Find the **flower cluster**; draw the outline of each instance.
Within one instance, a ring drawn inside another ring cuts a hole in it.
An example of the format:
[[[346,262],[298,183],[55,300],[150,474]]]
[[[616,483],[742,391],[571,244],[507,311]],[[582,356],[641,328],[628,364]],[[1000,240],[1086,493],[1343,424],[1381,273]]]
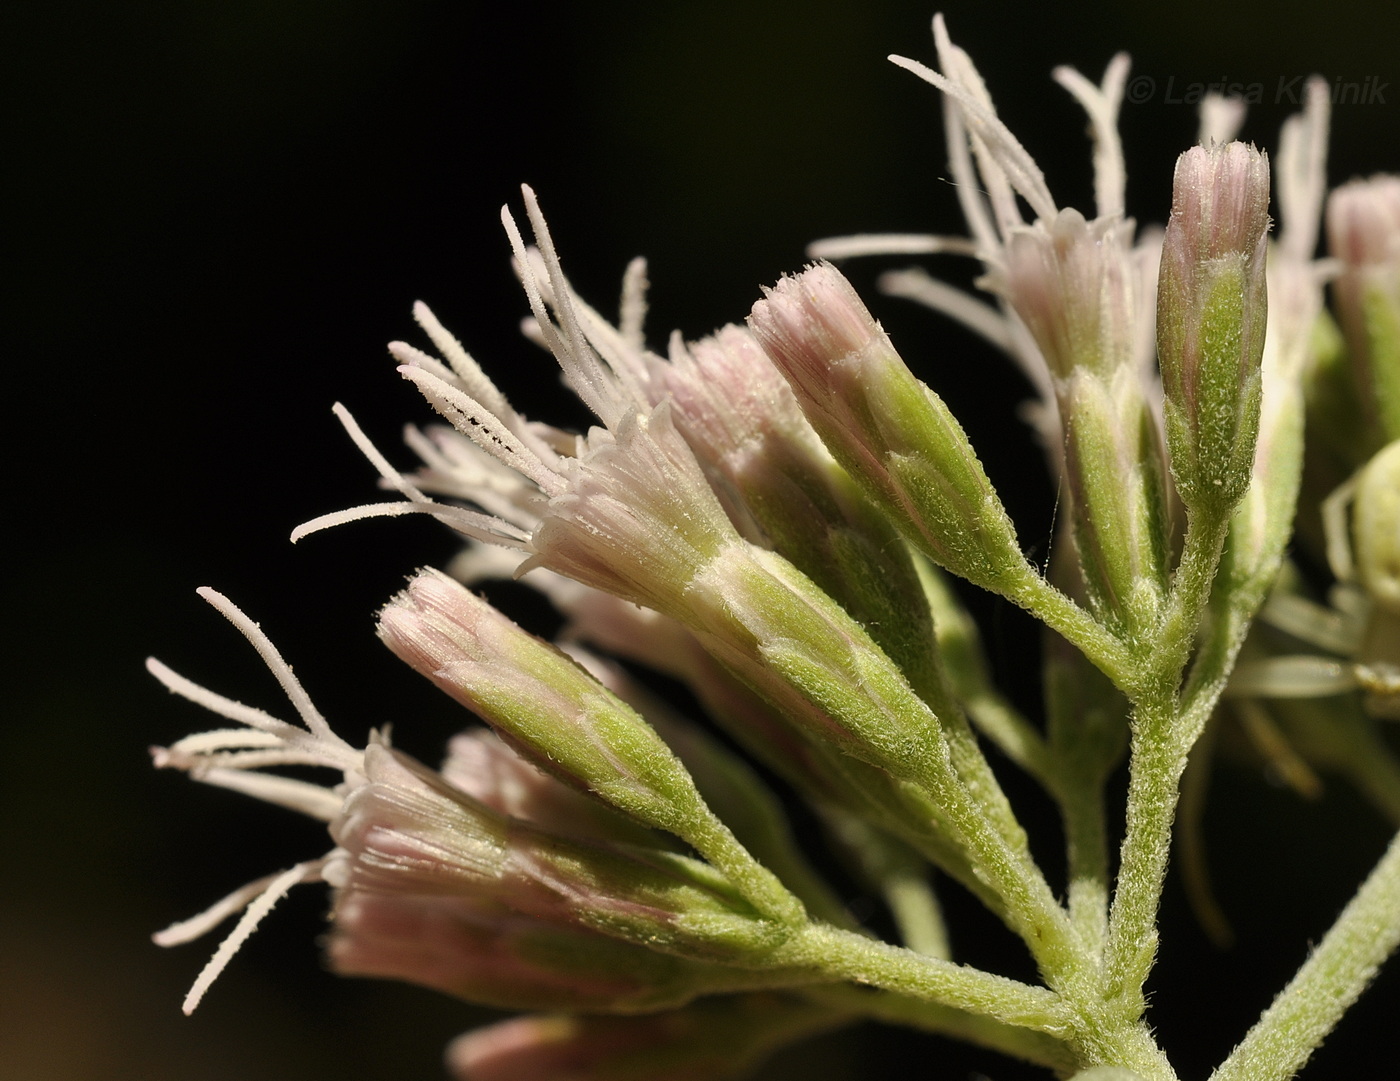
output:
[[[1001,121],[969,56],[934,21],[940,71],[893,59],[942,91],[951,168],[969,237],[859,236],[819,242],[815,262],[765,291],[744,323],[690,343],[676,336],[657,354],[645,336],[646,267],[639,259],[625,276],[615,325],[572,289],[534,193],[523,189],[533,246],[508,209],[502,212],[530,315],[526,335],[547,350],[597,425],[581,435],[526,418],[421,304],[414,310],[436,353],[392,343],[398,369],[447,423],[408,430],[416,471],[399,470],[335,407],[352,439],[400,498],[339,511],[301,525],[292,539],[372,515],[429,513],[468,542],[449,572],[421,570],[382,608],[377,629],[388,649],[483,722],[452,741],[438,770],[419,764],[374,732],[364,749],[345,743],[319,713],[274,646],[227,599],[203,594],[255,647],[302,723],[292,724],[198,686],[151,660],[151,672],[172,691],[235,723],[155,751],[156,764],[326,821],[332,846],[324,855],[243,888],[155,937],[166,946],[242,914],[188,995],[189,1012],[272,905],[298,882],[325,881],[333,892],[329,964],[339,973],[405,979],[475,1002],[533,1013],[462,1037],[448,1052],[456,1076],[481,1080],[715,1078],[741,1073],[786,1042],[863,1017],[888,1019],[982,1044],[1070,1076],[1174,1080],[1173,1067],[1143,1022],[1174,816],[1186,763],[1221,699],[1275,759],[1362,768],[1360,755],[1390,762],[1373,716],[1394,715],[1400,698],[1400,181],[1379,178],[1342,188],[1327,210],[1336,262],[1313,260],[1325,195],[1326,86],[1312,87],[1307,108],[1284,129],[1274,169],[1284,230],[1270,240],[1270,158],[1233,138],[1242,108],[1210,97],[1202,108],[1202,144],[1180,155],[1166,230],[1139,230],[1125,212],[1125,170],[1116,121],[1129,61],[1111,61],[1101,85],[1067,68],[1055,77],[1085,107],[1093,134],[1096,207],[1092,217],[1056,204],[1035,162]],[[960,253],[981,260],[989,304],[911,270],[886,274],[886,291],[928,303],[1007,350],[1029,376],[1040,397],[1028,414],[1067,495],[1066,536],[1045,572],[1023,554],[1015,526],[963,428],[941,398],[919,380],[833,261],[861,254]],[[1286,993],[1218,1071],[1222,1081],[1289,1077],[1400,940],[1400,849],[1389,854]],[[1045,626],[1046,724],[1024,717],[998,691],[949,575],[1025,608]],[[1025,945],[1041,977],[1038,985],[955,964],[933,886],[932,871],[979,898]],[[744,756],[806,802],[853,873],[885,901],[900,942],[883,942],[861,924],[817,871],[789,828],[781,797]],[[1058,885],[1044,871],[985,751],[989,744],[1043,786],[1065,823],[1068,878]],[[1299,492],[1322,509],[1338,588],[1331,610],[1306,598],[1297,574],[1281,574]],[[1361,401],[1367,425],[1327,449],[1346,482],[1331,498],[1306,497],[1301,425],[1306,413]],[[472,591],[486,577],[520,577],[565,617],[556,642],[537,639]],[[660,701],[619,662],[650,666],[683,683],[705,712],[703,724]],[[1126,830],[1111,874],[1105,784],[1128,750]],[[1345,725],[1319,727],[1325,711],[1276,718],[1275,700],[1307,704],[1359,688]],[[1208,921],[1212,910],[1198,844],[1191,878]],[[1341,334],[1323,314],[1322,285],[1334,276]],[[338,778],[321,786],[278,767],[326,767]],[[1277,636],[1291,635],[1338,657],[1290,653]],[[1377,799],[1400,807],[1400,767]],[[1199,821],[1198,797],[1187,800],[1187,842]]]

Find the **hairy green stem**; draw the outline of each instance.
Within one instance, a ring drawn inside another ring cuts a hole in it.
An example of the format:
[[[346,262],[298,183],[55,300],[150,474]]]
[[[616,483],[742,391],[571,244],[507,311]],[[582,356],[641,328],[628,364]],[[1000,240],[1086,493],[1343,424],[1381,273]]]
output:
[[[1157,940],[1156,916],[1170,851],[1171,832],[1178,796],[1178,783],[1186,762],[1186,754],[1170,731],[1173,717],[1169,701],[1142,705],[1133,737],[1126,826],[1120,852],[1120,866],[1111,909],[1104,972],[1104,995],[1110,999],[1123,999],[1124,1010],[1142,1012],[1141,989],[1153,962]]]
[[[1030,861],[1028,839],[978,742],[944,665],[936,662],[912,687],[934,712],[947,742],[953,767],[971,799],[1012,851],[1025,860]]]
[[[1177,1081],[1177,1076],[1165,1055],[1155,1042],[1149,1029],[1140,1019],[1119,1016],[1099,1002],[1089,1009],[1079,1012],[1073,1021],[1073,1035],[1069,1038],[1076,1050],[1082,1068],[1094,1066],[1115,1066],[1130,1070],[1144,1081]]]
[[[1140,674],[1140,667],[1132,650],[1092,615],[1027,564],[1016,591],[1009,598],[1029,611],[1036,617],[1071,643],[1120,688],[1135,686]]]
[[[1027,851],[1013,849],[975,801],[958,776],[945,776],[942,769],[929,769],[922,780],[934,800],[946,810],[973,862],[1004,903],[1010,925],[1026,943],[1048,983],[1057,988],[1071,982],[1082,972],[1086,956],[1067,914],[1054,896],[1044,876]]]
[[[937,958],[930,957],[829,926],[813,924],[794,935],[767,958],[772,965],[814,968],[838,979],[858,983],[996,1019],[1007,1024],[1059,1036],[1066,1032],[1066,1017],[1060,998],[1054,992]]]
[[[1123,1009],[1140,1014],[1144,1006],[1141,990],[1154,961],[1157,938],[1156,918],[1170,853],[1172,828],[1179,794],[1179,784],[1191,745],[1205,722],[1182,710],[1176,694],[1215,577],[1228,528],[1228,516],[1201,513],[1192,515],[1167,615],[1140,671],[1144,677],[1128,694],[1134,705],[1126,831],[1120,850],[1119,875],[1111,909],[1104,972],[1105,998],[1120,1000]]]
[[[1294,1076],[1375,976],[1379,967],[1400,943],[1400,835],[1392,841],[1382,859],[1292,980],[1236,1048],[1212,1076],[1211,1081],[1285,1081]]]
[[[1009,1025],[984,1016],[894,993],[867,990],[844,984],[813,987],[802,991],[802,996],[821,1004],[849,1011],[853,1015],[939,1034],[994,1050],[1011,1057],[1050,1068],[1060,1074],[1069,1074],[1078,1067],[1078,1058],[1067,1044],[1047,1034]]]
[[[690,842],[730,880],[751,904],[766,916],[788,924],[804,922],[808,916],[802,904],[771,870],[762,864],[739,842],[730,829],[713,813],[698,817],[692,826]]]
[[[1147,1081],[1175,1081],[1175,1073],[1138,1017],[1125,1017],[1093,1000],[1080,1001],[983,971],[932,958],[831,927],[812,924],[770,955],[770,964],[810,968],[833,977],[991,1020],[1002,1026],[1042,1034],[1070,1047],[1076,1067],[1104,1064],[1122,1066],[1137,1072]],[[891,1007],[890,1020],[916,1011],[911,1007]],[[978,1024],[972,1026],[988,1033],[1003,1031]],[[1023,1047],[1046,1046],[1043,1041],[1031,1041]],[[925,1016],[938,1019],[936,1011]],[[1003,1032],[1002,1041],[1013,1039]]]
[[[1148,646],[1148,662],[1142,666],[1142,673],[1151,684],[1170,683],[1172,690],[1176,690],[1190,654],[1219,566],[1230,523],[1229,515],[1208,514],[1203,511],[1190,516],[1181,558],[1174,578],[1169,606],[1161,627]]]

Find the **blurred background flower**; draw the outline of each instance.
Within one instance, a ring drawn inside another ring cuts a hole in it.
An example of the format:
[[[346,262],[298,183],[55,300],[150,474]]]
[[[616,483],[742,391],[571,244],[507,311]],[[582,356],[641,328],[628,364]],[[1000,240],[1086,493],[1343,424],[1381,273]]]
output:
[[[410,303],[424,298],[529,414],[583,422],[546,357],[517,334],[526,306],[511,274],[496,211],[528,181],[541,195],[574,285],[606,312],[628,258],[649,256],[655,341],[674,327],[693,339],[745,314],[763,285],[801,266],[810,239],[853,232],[961,232],[932,91],[885,61],[889,52],[930,59],[929,1],[618,0],[546,10],[540,3],[330,0],[58,0],[9,6],[0,14],[6,330],[7,534],[4,739],[0,775],[0,1079],[438,1079],[447,1039],[491,1016],[414,987],[336,979],[318,961],[325,895],[311,887],[285,901],[190,1020],[178,1008],[205,949],[156,950],[148,933],[322,844],[317,824],[149,769],[145,745],[170,742],[203,722],[146,676],[141,659],[154,651],[193,678],[253,704],[279,704],[271,678],[192,591],[212,584],[265,625],[339,731],[354,743],[372,726],[394,724],[397,744],[433,762],[464,717],[374,640],[372,615],[417,565],[446,563],[457,542],[431,520],[366,523],[288,545],[298,521],[373,498],[374,476],[329,413],[339,398],[387,450],[404,421],[429,419],[414,389],[395,377],[382,343],[411,333]],[[1243,134],[1270,148],[1308,73],[1368,87],[1369,102],[1335,109],[1329,181],[1400,167],[1400,10],[1391,4],[1080,4],[1067,14],[1039,5],[948,0],[947,21],[1063,202],[1088,209],[1093,195],[1082,112],[1048,75],[1067,62],[1095,78],[1120,47],[1135,60],[1123,117],[1130,214],[1165,221],[1174,157],[1196,137],[1191,83],[1261,84]],[[1221,1057],[1292,971],[1378,854],[1388,829],[1340,784],[1309,806],[1248,769],[1217,782],[1210,809],[1218,893],[1240,936],[1231,955],[1216,954],[1171,885],[1151,1020],[1182,1069],[1196,1075]],[[868,288],[887,260],[850,268],[903,354],[961,418],[1037,560],[1042,558],[1056,499],[1015,408],[1032,390],[969,332]],[[1039,1073],[973,1049],[865,1027],[782,1052],[766,1077],[809,1079],[991,1075],[1006,1081]],[[1361,1068],[1368,1039],[1392,1039],[1400,973],[1383,975],[1310,1069],[1318,1080]],[[1025,708],[1037,708],[1024,657],[1038,648],[1035,629],[1005,605],[970,594],[1000,674]],[[1027,963],[976,904],[948,891],[957,955],[1017,975]],[[937,270],[970,279],[973,268],[940,256]],[[1012,800],[1041,799],[1027,782]]]

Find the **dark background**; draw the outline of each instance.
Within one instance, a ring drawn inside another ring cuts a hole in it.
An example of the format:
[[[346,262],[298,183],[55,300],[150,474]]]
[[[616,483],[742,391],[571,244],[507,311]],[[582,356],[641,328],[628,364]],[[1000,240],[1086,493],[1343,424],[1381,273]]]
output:
[[[373,640],[372,613],[414,567],[449,558],[454,542],[429,521],[368,522],[288,546],[289,528],[311,516],[375,498],[373,475],[328,412],[341,399],[399,463],[398,426],[428,411],[393,371],[382,343],[415,334],[409,305],[424,298],[519,402],[551,420],[583,421],[555,392],[553,366],[515,331],[526,310],[509,270],[497,212],[525,180],[537,187],[576,285],[608,311],[629,257],[651,257],[654,343],[676,326],[692,337],[744,316],[762,285],[801,265],[807,240],[852,230],[960,231],[933,91],[883,60],[892,51],[932,62],[925,0],[694,0],[570,5],[305,0],[56,2],[4,6],[3,215],[6,462],[5,709],[0,759],[0,1079],[437,1079],[442,1044],[484,1014],[414,988],[336,980],[317,961],[324,892],[307,887],[282,904],[190,1020],[178,1002],[218,939],[163,953],[146,936],[248,880],[325,850],[317,825],[150,769],[144,748],[206,726],[209,717],[165,694],[141,669],[148,652],[219,691],[285,713],[275,685],[235,633],[192,592],[213,584],[264,623],[332,722],[352,740],[389,721],[399,743],[432,760],[461,719]],[[1191,1],[1164,6],[947,4],[951,33],[981,65],[1004,117],[1042,164],[1059,203],[1088,209],[1091,185],[1083,117],[1048,72],[1064,61],[1097,78],[1114,49],[1127,48],[1157,91],[1123,113],[1132,209],[1144,222],[1165,218],[1173,158],[1194,139],[1194,110],[1166,101],[1167,80],[1263,82],[1268,103],[1253,110],[1245,135],[1271,147],[1288,104],[1272,104],[1278,82],[1314,71],[1346,81],[1396,80],[1386,103],[1335,111],[1331,181],[1400,164],[1400,11],[1393,4],[1226,4]],[[1287,978],[1382,849],[1387,830],[1336,785],[1320,807],[1305,807],[1244,769],[1221,772],[1211,812],[1222,897],[1241,934],[1232,954],[1208,947],[1170,883],[1152,1021],[1186,1077],[1204,1077]],[[1054,495],[1013,410],[1027,390],[1002,360],[935,316],[873,295],[872,303],[918,371],[960,412],[1031,544],[1047,534]],[[1038,1077],[994,1056],[868,1027],[782,1054],[772,1077]],[[1318,1057],[1309,1078],[1356,1077],[1368,1048],[1392,1049],[1400,980],[1389,972]],[[1029,701],[1034,639],[1010,612],[982,604],[995,663]],[[951,899],[960,956],[1015,966],[992,929]]]

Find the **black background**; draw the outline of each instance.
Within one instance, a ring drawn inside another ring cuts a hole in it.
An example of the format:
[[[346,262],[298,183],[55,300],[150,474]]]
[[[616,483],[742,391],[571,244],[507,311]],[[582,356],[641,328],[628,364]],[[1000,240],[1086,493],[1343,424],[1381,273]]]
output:
[[[932,91],[883,60],[889,51],[932,60],[924,2],[693,0],[569,5],[303,0],[89,2],[5,5],[3,164],[5,503],[4,737],[0,757],[0,1078],[30,1079],[436,1079],[443,1042],[485,1015],[415,988],[336,980],[317,961],[324,893],[304,888],[274,914],[190,1020],[178,1002],[217,940],[162,953],[145,936],[248,880],[325,849],[317,825],[149,770],[144,748],[206,725],[206,716],[166,695],[140,667],[148,652],[229,695],[281,711],[277,689],[239,638],[192,591],[213,584],[266,626],[328,716],[348,738],[393,721],[398,742],[432,760],[462,719],[374,642],[372,613],[415,566],[446,560],[454,542],[429,521],[368,522],[288,546],[287,531],[307,517],[374,498],[373,476],[328,412],[340,399],[399,463],[398,428],[427,410],[393,372],[382,343],[415,334],[408,308],[422,297],[531,413],[577,424],[584,416],[557,393],[552,366],[515,331],[526,309],[510,274],[497,212],[525,180],[537,187],[576,285],[608,311],[629,257],[651,257],[654,343],[676,326],[692,337],[744,316],[762,285],[801,265],[807,240],[852,230],[960,231]],[[1194,110],[1166,100],[1167,80],[1262,82],[1268,104],[1254,109],[1244,134],[1271,148],[1289,105],[1272,103],[1278,83],[1316,70],[1343,81],[1396,80],[1387,102],[1336,110],[1330,180],[1400,165],[1400,17],[1392,4],[1223,4],[1190,0],[1168,6],[948,4],[950,30],[981,66],[1004,117],[1042,164],[1059,203],[1088,208],[1091,186],[1083,117],[1048,72],[1064,61],[1097,78],[1114,49],[1128,48],[1157,91],[1123,111],[1132,209],[1142,221],[1165,218],[1173,157],[1194,139]],[[1185,1077],[1204,1077],[1293,970],[1384,846],[1387,830],[1339,786],[1310,808],[1244,769],[1222,770],[1211,809],[1217,876],[1241,940],[1228,955],[1209,948],[1169,883],[1151,1019]],[[1028,390],[1005,362],[936,316],[870,295],[909,361],[962,416],[1033,548],[1048,533],[1054,493],[1013,410]],[[997,1057],[870,1027],[783,1053],[771,1077],[1037,1077]],[[1392,1050],[1400,983],[1391,971],[1344,1024],[1306,1076],[1356,1077],[1368,1049]],[[1031,704],[1034,636],[1004,607],[981,603],[995,665]],[[1014,971],[1025,963],[952,897],[959,955]]]

